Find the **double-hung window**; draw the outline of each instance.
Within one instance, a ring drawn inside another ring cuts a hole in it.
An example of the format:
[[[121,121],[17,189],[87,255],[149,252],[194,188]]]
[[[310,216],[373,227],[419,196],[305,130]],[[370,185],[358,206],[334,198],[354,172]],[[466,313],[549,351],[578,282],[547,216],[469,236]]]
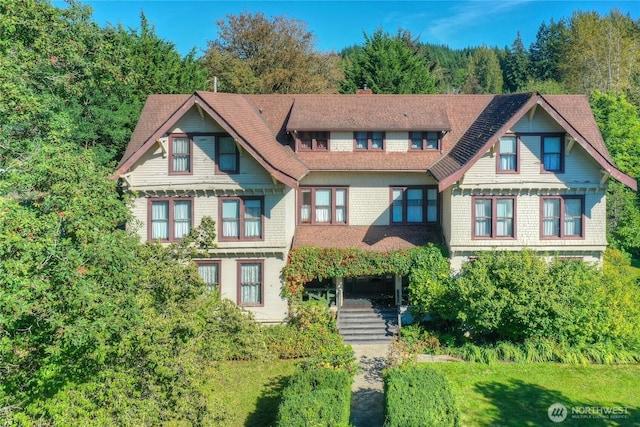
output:
[[[543,136],[541,141],[542,153],[542,163],[543,171],[548,172],[564,172],[564,149],[563,136],[559,135],[554,135],[552,136]]]
[[[202,260],[196,262],[198,268],[198,272],[200,276],[205,283],[209,291],[219,290],[220,282],[220,261]]]
[[[410,150],[439,150],[440,132],[410,132]]]
[[[384,150],[384,142],[385,136],[384,132],[369,132],[359,131],[354,133],[354,145],[356,150]]]
[[[193,145],[190,137],[186,135],[170,135],[169,140],[170,159],[169,170],[170,174],[192,174],[192,149]]]
[[[556,196],[554,197],[543,197],[541,200],[541,236],[543,239],[564,238],[584,238],[584,226],[583,222],[584,212],[584,196]]]
[[[391,222],[394,224],[415,224],[438,221],[438,193],[436,188],[420,187],[391,187],[391,194],[392,201],[391,214]]]
[[[235,174],[239,173],[239,151],[235,142],[231,136],[218,136],[216,141],[215,152],[217,173]]]
[[[222,228],[220,235],[220,240],[263,240],[263,220],[264,198],[260,197],[230,197],[220,199],[220,213]]]
[[[300,188],[300,208],[299,221],[303,224],[347,224],[347,188],[313,188]]]
[[[263,274],[264,264],[263,260],[253,261],[238,261],[238,305],[243,306],[261,306],[265,303],[263,301],[264,285]]]
[[[506,136],[501,138],[498,143],[497,169],[498,173],[513,173],[518,172],[518,141],[516,136]]]
[[[515,208],[515,197],[491,196],[478,196],[473,198],[473,237],[481,239],[496,239],[515,238],[515,225],[516,221]]]
[[[313,150],[324,151],[328,150],[329,132],[322,131],[324,132],[298,132],[297,138],[298,146],[298,150]]]
[[[149,199],[149,240],[173,241],[178,240],[186,236],[190,232],[192,224],[192,199]]]

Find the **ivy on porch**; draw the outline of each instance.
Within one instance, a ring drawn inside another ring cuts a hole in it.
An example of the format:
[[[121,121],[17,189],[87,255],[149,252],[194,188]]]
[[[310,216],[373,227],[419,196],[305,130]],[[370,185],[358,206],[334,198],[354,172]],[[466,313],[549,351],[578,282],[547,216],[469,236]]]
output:
[[[353,248],[323,248],[307,246],[294,249],[290,252],[287,264],[283,269],[283,288],[281,294],[291,302],[300,300],[303,294],[304,284],[316,279],[320,280],[337,277],[377,276],[387,274],[410,275],[414,268],[424,266],[420,260],[431,257],[436,254],[438,258],[445,260],[443,250],[432,244],[426,246],[387,252],[369,251]]]

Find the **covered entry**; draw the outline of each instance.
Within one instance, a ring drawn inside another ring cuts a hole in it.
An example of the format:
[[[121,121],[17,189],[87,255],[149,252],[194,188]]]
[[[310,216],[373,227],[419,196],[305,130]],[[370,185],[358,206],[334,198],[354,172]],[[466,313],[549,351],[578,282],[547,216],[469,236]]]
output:
[[[395,275],[390,274],[382,276],[371,276],[349,277],[343,279],[343,295],[342,306],[348,306],[375,305],[391,306],[396,305],[395,297],[396,293],[396,284]]]

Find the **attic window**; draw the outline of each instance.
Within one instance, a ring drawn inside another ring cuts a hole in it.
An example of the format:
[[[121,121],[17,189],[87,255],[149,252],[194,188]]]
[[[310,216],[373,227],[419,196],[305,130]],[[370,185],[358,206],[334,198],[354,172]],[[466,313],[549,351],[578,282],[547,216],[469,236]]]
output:
[[[303,151],[311,150],[326,151],[328,150],[329,138],[329,132],[323,131],[318,132],[298,132],[296,140],[298,150]]]
[[[191,159],[192,143],[191,138],[186,135],[181,134],[179,135],[171,135],[169,139],[169,144],[170,174],[192,174],[191,165]]]
[[[409,136],[410,142],[410,150],[438,150],[440,147],[441,133],[432,131],[425,131],[423,132],[410,132]]]
[[[355,150],[370,150],[375,151],[384,149],[385,133],[383,132],[369,132],[359,131],[354,133],[354,146]]]

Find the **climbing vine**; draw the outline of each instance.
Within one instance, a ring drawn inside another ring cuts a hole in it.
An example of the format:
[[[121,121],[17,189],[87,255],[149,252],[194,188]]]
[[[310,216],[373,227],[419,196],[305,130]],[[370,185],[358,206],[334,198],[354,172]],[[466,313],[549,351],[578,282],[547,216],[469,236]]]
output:
[[[321,280],[334,277],[352,277],[372,275],[394,274],[409,275],[419,260],[424,258],[424,254],[437,252],[444,258],[442,249],[432,244],[426,246],[387,252],[369,251],[353,248],[342,249],[336,248],[322,248],[306,246],[295,249],[290,252],[287,265],[283,269],[283,283],[282,295],[290,301],[301,299],[305,284],[315,279]]]

